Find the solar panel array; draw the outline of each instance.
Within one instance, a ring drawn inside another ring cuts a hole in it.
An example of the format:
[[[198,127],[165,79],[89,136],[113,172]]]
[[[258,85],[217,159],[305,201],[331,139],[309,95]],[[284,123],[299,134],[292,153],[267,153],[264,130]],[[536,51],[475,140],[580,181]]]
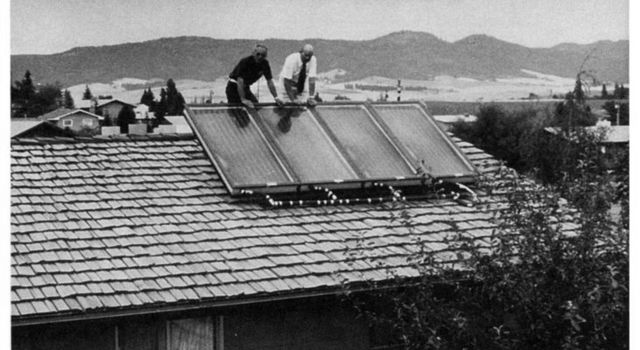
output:
[[[475,168],[428,114],[424,106],[416,102],[399,103],[325,103],[312,108],[293,106],[278,107],[264,104],[254,111],[239,106],[193,105],[186,108],[187,118],[232,195],[247,189],[264,193],[298,191],[304,190],[312,185],[319,185],[330,188],[358,188],[369,182],[388,183],[396,186],[417,184],[424,180],[425,175],[457,182],[472,182],[477,174]]]

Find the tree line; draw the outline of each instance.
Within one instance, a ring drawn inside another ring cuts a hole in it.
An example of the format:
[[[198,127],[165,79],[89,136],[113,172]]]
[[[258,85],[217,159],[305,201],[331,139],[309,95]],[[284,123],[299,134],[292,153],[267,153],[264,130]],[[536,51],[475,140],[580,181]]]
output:
[[[61,86],[58,82],[51,84],[34,84],[29,70],[27,70],[22,80],[14,82],[11,86],[11,118],[34,118],[52,111],[61,107],[70,108],[74,108],[74,102],[70,93],[66,88],[63,92]]]
[[[70,109],[75,109],[75,103],[68,89],[62,90],[61,84],[57,82],[52,84],[35,84],[31,73],[28,69],[22,79],[14,82],[11,87],[12,118],[35,118],[62,107]],[[173,79],[168,79],[165,87],[161,88],[158,101],[150,88],[144,90],[140,102],[149,107],[149,111],[154,113],[156,119],[150,123],[150,129],[160,124],[167,123],[163,116],[170,115],[182,115],[186,101],[178,90]],[[131,107],[125,106],[116,118],[106,115],[104,126],[120,125],[126,133],[128,123],[136,123],[135,113]],[[82,100],[89,100],[97,106],[98,99],[111,98],[111,96],[94,96],[87,84],[82,96]],[[95,114],[102,115],[98,109]]]

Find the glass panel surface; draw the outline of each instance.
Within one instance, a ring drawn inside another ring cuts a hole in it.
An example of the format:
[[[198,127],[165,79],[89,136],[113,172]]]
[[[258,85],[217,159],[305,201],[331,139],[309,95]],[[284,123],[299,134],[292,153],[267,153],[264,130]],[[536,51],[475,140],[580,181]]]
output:
[[[214,155],[215,160],[232,187],[255,184],[262,185],[269,183],[291,183],[290,179],[261,135],[257,126],[244,109],[231,107],[233,108],[194,108],[190,114],[198,132],[209,151]]]
[[[337,149],[310,112],[304,108],[293,107],[281,108],[273,108],[269,107],[261,109],[257,112],[284,155],[287,162],[301,182],[312,182],[353,179],[357,179],[357,176]]]
[[[393,134],[406,149],[415,162],[414,166],[421,168],[433,176],[475,175],[473,169],[454,148],[440,132],[436,124],[431,122],[418,105],[373,105],[374,109]]]
[[[176,320],[168,321],[169,325],[169,344],[168,348],[171,350],[214,350],[214,329],[213,320],[210,316],[205,318],[197,318]]]
[[[316,111],[348,155],[364,175],[365,179],[390,178],[401,176],[413,176],[414,172],[371,118],[363,106],[316,106]]]

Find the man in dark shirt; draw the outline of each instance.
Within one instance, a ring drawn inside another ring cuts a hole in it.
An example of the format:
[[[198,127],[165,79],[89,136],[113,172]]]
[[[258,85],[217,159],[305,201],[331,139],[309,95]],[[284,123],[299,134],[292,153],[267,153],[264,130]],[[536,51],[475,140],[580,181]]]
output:
[[[272,79],[272,72],[267,58],[267,49],[264,45],[258,44],[254,49],[253,54],[241,59],[229,76],[229,80],[226,89],[226,95],[229,104],[236,104],[240,103],[250,108],[254,108],[254,103],[259,103],[254,94],[250,90],[250,86],[263,76],[266,78],[269,90],[277,105],[281,105],[284,103],[278,98],[276,89]]]

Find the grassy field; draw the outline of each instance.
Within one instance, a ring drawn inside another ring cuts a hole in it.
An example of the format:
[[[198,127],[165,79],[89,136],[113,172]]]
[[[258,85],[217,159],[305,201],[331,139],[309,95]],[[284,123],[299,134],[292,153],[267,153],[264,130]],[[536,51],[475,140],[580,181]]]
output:
[[[544,100],[542,101],[516,101],[494,102],[463,102],[441,101],[427,101],[426,104],[431,115],[448,115],[471,114],[477,115],[481,106],[491,104],[495,104],[500,106],[509,112],[522,111],[520,110],[533,109],[543,111],[547,109],[552,110],[557,103],[562,102],[562,100]],[[593,111],[601,109],[603,104],[608,100],[591,99],[586,101]],[[628,100],[618,100],[615,102],[628,103]]]

